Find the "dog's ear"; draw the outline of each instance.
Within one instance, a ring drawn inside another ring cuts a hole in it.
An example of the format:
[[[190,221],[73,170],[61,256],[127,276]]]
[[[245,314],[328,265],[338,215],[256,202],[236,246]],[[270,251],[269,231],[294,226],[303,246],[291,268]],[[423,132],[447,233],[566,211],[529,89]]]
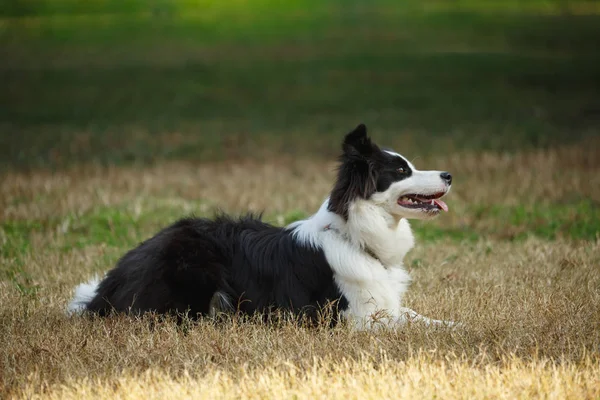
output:
[[[376,191],[376,172],[374,166],[374,155],[379,149],[377,145],[373,144],[367,134],[367,130],[365,124],[360,124],[351,132],[347,134],[342,145],[344,153],[340,157],[340,164],[338,172],[338,177],[330,196],[328,209],[348,219],[348,209],[351,202],[357,198],[367,198]]]
[[[370,139],[367,134],[367,127],[363,124],[359,124],[355,129],[346,135],[342,146],[343,150],[346,155],[353,156],[360,156],[367,157],[371,155],[374,151],[374,147]]]

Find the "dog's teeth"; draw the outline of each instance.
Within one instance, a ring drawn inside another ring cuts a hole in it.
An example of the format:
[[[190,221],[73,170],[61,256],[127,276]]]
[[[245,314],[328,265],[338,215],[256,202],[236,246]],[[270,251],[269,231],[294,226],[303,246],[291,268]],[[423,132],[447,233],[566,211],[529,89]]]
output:
[[[430,204],[433,206],[435,205],[434,199],[433,201],[432,199]]]

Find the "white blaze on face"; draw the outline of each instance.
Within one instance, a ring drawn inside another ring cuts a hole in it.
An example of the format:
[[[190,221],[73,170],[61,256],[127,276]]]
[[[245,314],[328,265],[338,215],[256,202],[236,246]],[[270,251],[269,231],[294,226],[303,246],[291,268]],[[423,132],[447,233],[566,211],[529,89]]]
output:
[[[416,170],[416,169],[412,163],[404,157],[401,155],[395,152],[387,150],[384,150],[385,152],[389,154],[400,158],[407,163],[411,170]]]
[[[450,188],[441,176],[444,171],[422,171],[417,169],[405,158],[394,152],[385,150],[389,154],[398,157],[405,161],[411,169],[411,176],[393,183],[383,192],[375,193],[370,200],[386,208],[389,213],[404,218],[425,219],[430,218],[438,214],[439,210],[448,211],[448,205],[438,198],[434,199],[423,199],[418,196],[423,196],[444,195],[448,192]],[[417,207],[422,203],[431,207]]]

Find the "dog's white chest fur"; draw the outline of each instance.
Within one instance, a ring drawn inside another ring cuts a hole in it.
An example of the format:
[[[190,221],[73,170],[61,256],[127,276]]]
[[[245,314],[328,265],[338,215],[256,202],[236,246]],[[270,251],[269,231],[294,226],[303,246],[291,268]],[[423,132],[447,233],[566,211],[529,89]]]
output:
[[[323,250],[327,260],[334,272],[334,279],[349,305],[344,314],[354,325],[356,329],[369,329],[378,326],[402,324],[409,318],[415,318],[428,322],[433,322],[402,306],[402,298],[409,286],[411,279],[403,265],[403,258],[414,245],[414,240],[410,226],[406,219],[395,220],[390,218],[381,206],[367,200],[354,202],[347,222],[335,214],[327,211],[327,201],[323,204],[318,213],[308,220],[292,225],[300,239],[320,245]]]
[[[403,265],[403,258],[414,245],[414,239],[408,221],[404,219],[397,220],[388,217],[382,208],[370,201],[359,201],[354,203],[347,222],[333,231],[324,243],[323,248],[328,261],[334,271],[334,278],[349,304],[346,317],[354,323],[357,329],[365,329],[372,328],[374,324],[393,324],[403,321],[405,310],[401,305],[402,298],[412,280]]]

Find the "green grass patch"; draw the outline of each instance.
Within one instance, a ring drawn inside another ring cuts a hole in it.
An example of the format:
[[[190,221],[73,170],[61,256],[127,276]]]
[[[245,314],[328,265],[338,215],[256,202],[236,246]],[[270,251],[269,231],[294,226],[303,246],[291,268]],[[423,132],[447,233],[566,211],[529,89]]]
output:
[[[187,208],[163,204],[145,204],[143,212],[135,212],[133,207],[125,205],[117,207],[99,207],[88,213],[77,216],[71,215],[64,218],[42,221],[20,221],[4,222],[1,227],[3,239],[2,256],[6,259],[20,259],[31,250],[30,239],[31,232],[46,232],[51,235],[57,235],[58,249],[62,251],[102,244],[110,248],[122,251],[134,246],[180,218],[193,215],[198,216],[212,217],[216,209],[204,206],[202,202],[198,202],[192,207],[197,211],[193,213]],[[472,222],[467,226],[444,226],[443,221],[412,221],[411,223],[418,241],[427,242],[450,239],[459,242],[474,242],[485,239],[520,241],[531,235],[550,240],[561,238],[576,240],[596,240],[600,232],[600,208],[589,200],[574,203],[511,207],[501,206],[475,206],[468,213]],[[308,217],[307,213],[301,210],[292,210],[285,213],[264,216],[265,221],[279,226],[283,226]],[[119,254],[109,252],[107,256],[112,261]],[[11,275],[20,276],[16,272],[11,270]]]
[[[476,219],[482,216],[498,221],[499,229],[504,225],[508,227],[516,228],[515,238],[521,238],[531,234],[547,239],[554,239],[558,237],[564,237],[573,239],[596,240],[600,231],[600,209],[599,205],[587,200],[583,200],[574,203],[556,204],[541,204],[512,207],[505,207],[496,205],[488,207],[479,207],[474,211]],[[489,232],[494,233],[495,229]]]
[[[208,207],[201,201],[196,201],[193,205],[189,204],[185,207],[175,205],[157,204],[150,202],[143,207],[144,211],[137,213],[133,211],[131,206],[109,207],[100,207],[80,216],[69,216],[61,222],[65,237],[63,250],[67,250],[72,247],[78,247],[82,248],[90,245],[105,244],[110,247],[130,247],[154,235],[161,229],[184,217],[212,217],[219,212],[216,207]],[[301,210],[293,210],[286,213],[277,215],[268,215],[264,216],[264,221],[280,226],[284,226],[309,216]],[[191,207],[195,211],[188,211]]]
[[[417,221],[411,222],[417,238],[424,241],[433,241],[445,239],[473,242],[485,238],[516,241],[521,241],[532,235],[549,240],[560,238],[576,240],[597,240],[600,234],[600,207],[595,203],[589,200],[581,200],[577,202],[515,206],[489,205],[477,205],[469,208],[466,214],[469,222],[458,227],[454,225],[445,226],[442,220],[432,221]]]
[[[413,222],[412,225],[416,238],[420,241],[428,242],[429,241],[445,240],[449,239],[457,241],[462,241],[475,242],[481,237],[476,230],[472,229],[445,228],[438,226],[425,223]]]
[[[1,249],[2,256],[6,258],[19,258],[31,251],[30,237],[33,232],[39,232],[54,236],[59,249],[63,251],[101,244],[114,248],[128,248],[152,236],[161,229],[184,217],[212,217],[220,212],[217,207],[211,206],[202,201],[187,202],[183,205],[159,201],[148,201],[138,205],[124,204],[113,207],[97,207],[89,212],[78,215],[71,214],[63,217],[50,218],[42,221],[29,221],[25,220],[5,221],[0,227],[3,245]],[[263,217],[264,221],[279,226],[284,226],[296,221],[308,218],[308,214],[301,210],[293,210],[280,214],[270,214]],[[240,213],[231,213],[235,215]]]
[[[320,2],[296,1],[284,4],[267,1],[222,3],[157,2],[152,6],[138,2],[31,2],[32,10],[0,20],[0,45],[6,64],[0,71],[6,89],[0,92],[0,168],[59,167],[85,162],[114,164],[147,163],[167,159],[215,160],[286,153],[332,156],[338,149],[339,136],[361,121],[368,124],[380,140],[405,152],[432,153],[459,148],[506,150],[527,147],[541,147],[576,140],[598,133],[600,62],[595,40],[600,34],[600,15],[594,11],[571,13],[558,2],[536,2],[529,5],[458,2],[452,7],[436,1],[427,6],[414,2]],[[174,8],[168,12],[151,11],[169,4]]]
[[[300,210],[293,210],[286,213],[282,216],[283,218],[283,224],[281,225],[285,226],[297,221],[303,220],[311,216],[304,211]]]
[[[240,67],[202,64],[169,67],[141,66],[130,67],[118,66],[96,69],[68,69],[32,71],[4,71],[5,77],[12,89],[1,93],[0,123],[4,122],[0,150],[3,167],[39,167],[72,165],[81,162],[96,162],[113,164],[146,163],[166,159],[216,160],[240,157],[263,157],[270,154],[299,153],[332,156],[338,151],[339,136],[364,121],[382,142],[408,153],[428,154],[455,149],[512,149],[549,146],[580,139],[595,132],[596,98],[598,74],[591,66],[591,59],[568,60],[487,54],[397,54],[393,56],[359,54],[299,63],[247,64]]]
[[[193,212],[185,210],[184,207],[158,203],[154,204],[149,202],[142,205],[143,211],[136,211],[136,206],[124,205],[117,207],[99,207],[88,213],[78,216],[68,216],[63,222],[65,239],[63,249],[67,250],[71,247],[85,247],[90,245],[105,244],[110,247],[131,247],[155,234],[159,230],[184,217],[193,215],[202,216],[201,206],[203,202],[195,202]]]
[[[44,225],[38,221],[16,220],[18,221],[4,221],[0,226],[0,255],[6,259],[17,258],[31,251],[30,238],[31,233],[35,231],[41,231],[45,229]]]
[[[23,261],[23,257],[31,251],[30,236],[32,232],[43,230],[42,224],[35,221],[13,221],[4,223],[0,227],[0,257],[2,261],[0,264],[0,279],[7,281],[14,286],[21,296],[31,298],[35,298],[38,292],[39,286],[29,274]]]

